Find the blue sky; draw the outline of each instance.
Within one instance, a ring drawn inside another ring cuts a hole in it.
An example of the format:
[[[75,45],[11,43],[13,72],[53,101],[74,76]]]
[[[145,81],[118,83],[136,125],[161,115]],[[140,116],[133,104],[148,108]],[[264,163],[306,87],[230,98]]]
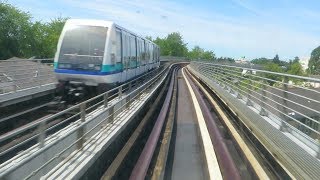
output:
[[[295,56],[304,57],[310,56],[311,51],[315,48],[320,45],[320,1],[316,0],[205,0],[178,0],[174,1],[166,0],[75,0],[8,0],[8,2],[25,11],[29,11],[33,16],[34,20],[49,21],[53,18],[61,16],[64,17],[98,19],[111,20],[143,36],[150,35],[154,38],[158,36],[163,37],[172,32],[180,32],[190,48],[196,45],[215,52],[217,56],[226,56],[236,58],[244,56],[250,59],[258,57],[265,57],[272,58],[278,53],[281,59],[289,59]]]

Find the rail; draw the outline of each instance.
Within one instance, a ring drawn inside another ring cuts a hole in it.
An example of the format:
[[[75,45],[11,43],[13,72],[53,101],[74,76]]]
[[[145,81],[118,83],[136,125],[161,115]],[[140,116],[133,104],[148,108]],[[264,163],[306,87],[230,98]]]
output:
[[[317,153],[318,159],[320,156],[320,147],[319,143],[320,139],[320,89],[311,87],[316,83],[320,83],[320,79],[274,72],[244,67],[239,67],[231,65],[227,65],[211,63],[197,62],[191,62],[190,65],[194,70],[206,77],[214,81],[235,97],[245,102],[248,107],[253,108],[262,116],[267,116],[278,126],[281,131],[290,133],[294,136],[302,141],[313,150]]]
[[[101,129],[102,123],[114,123],[114,117],[122,110],[130,107],[130,104],[144,93],[148,92],[151,87],[152,86],[164,78],[168,73],[169,68],[165,68],[160,71],[159,69],[151,71],[136,79],[130,81],[106,92],[69,108],[51,116],[46,118],[16,132],[0,137],[0,143],[12,137],[22,133],[33,129],[37,129],[37,134],[36,134],[15,146],[0,153],[0,157],[8,153],[12,152],[20,146],[24,145],[32,140],[36,140],[38,149],[32,156],[35,156],[56,143],[50,142],[53,140],[45,138],[50,135],[48,132],[59,125],[68,121],[72,118],[78,117],[77,122],[73,124],[73,128],[67,132],[64,136],[54,140],[56,142],[59,140],[65,139],[69,136],[76,132],[78,139],[58,154],[55,155],[44,164],[26,178],[28,179],[32,177],[48,165],[50,162],[55,161],[62,155],[70,154],[72,152],[66,152],[75,148],[80,149],[82,148],[85,141],[88,137],[93,136],[94,130]],[[92,117],[92,111],[89,115],[89,110],[94,108],[100,110],[98,113],[108,112],[108,116],[102,121],[97,124],[88,126],[89,123]],[[0,173],[0,177],[4,177],[15,169],[31,160],[33,157],[29,157],[16,166],[12,166]],[[59,123],[53,126],[50,126],[50,122],[64,114],[72,114],[72,116],[66,119],[64,119]],[[126,94],[123,94],[124,89],[130,89],[134,86],[136,87]],[[0,165],[0,169],[3,168],[11,162],[7,161]],[[16,157],[23,156],[23,153],[16,156]],[[110,100],[116,98],[116,100],[112,101]]]
[[[8,93],[12,93],[21,90],[35,87],[39,87],[46,84],[56,83],[55,76],[53,70],[53,59],[21,59],[17,60],[0,60],[0,95]]]
[[[168,90],[165,100],[157,119],[155,124],[143,150],[141,153],[139,158],[131,173],[130,179],[134,180],[135,179],[145,179],[148,169],[150,164],[160,136],[162,128],[164,124],[170,105],[171,98],[172,98],[174,83],[175,76],[176,76],[177,69],[176,67],[173,71],[170,84]]]

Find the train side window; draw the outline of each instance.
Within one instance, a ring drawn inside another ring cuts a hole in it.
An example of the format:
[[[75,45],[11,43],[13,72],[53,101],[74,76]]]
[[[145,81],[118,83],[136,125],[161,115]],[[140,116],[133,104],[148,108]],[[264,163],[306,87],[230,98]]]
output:
[[[131,52],[130,53],[131,57],[130,64],[130,68],[135,68],[136,66],[136,49],[135,36],[130,35],[130,48]]]
[[[137,54],[137,67],[139,67],[141,63],[141,39],[137,37],[136,40]]]
[[[145,40],[143,40],[142,43],[142,63],[145,64],[146,55],[145,44]]]
[[[121,52],[122,48],[121,33],[121,31],[120,30],[116,30],[116,63],[122,63],[122,50]]]
[[[129,44],[128,40],[128,36],[127,33],[123,33],[122,39],[123,41],[123,50],[122,48],[123,52],[123,65],[126,70],[128,67],[129,53],[128,42]]]

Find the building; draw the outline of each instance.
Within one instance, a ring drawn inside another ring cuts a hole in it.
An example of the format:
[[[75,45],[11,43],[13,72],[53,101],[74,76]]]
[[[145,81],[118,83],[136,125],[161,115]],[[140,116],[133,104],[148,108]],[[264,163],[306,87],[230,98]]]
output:
[[[299,61],[299,62],[301,65],[304,71],[306,71],[306,70],[308,67],[309,62],[310,58],[311,57],[301,57]]]
[[[235,63],[244,64],[249,64],[250,62],[249,61],[244,58],[246,57],[241,57],[240,59],[236,60],[235,59]]]

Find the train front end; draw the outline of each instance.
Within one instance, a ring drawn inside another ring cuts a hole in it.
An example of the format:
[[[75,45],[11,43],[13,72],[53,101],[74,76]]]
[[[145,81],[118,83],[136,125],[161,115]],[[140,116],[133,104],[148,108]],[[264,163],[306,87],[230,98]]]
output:
[[[106,22],[87,20],[68,20],[65,25],[62,32],[58,43],[57,50],[54,61],[54,69],[56,76],[59,81],[59,87],[65,91],[67,89],[69,94],[71,92],[77,96],[82,96],[84,91],[88,91],[96,90],[101,85],[105,83],[105,76],[110,72],[105,72],[103,69],[103,63],[106,58],[107,41],[109,28],[110,24]]]

